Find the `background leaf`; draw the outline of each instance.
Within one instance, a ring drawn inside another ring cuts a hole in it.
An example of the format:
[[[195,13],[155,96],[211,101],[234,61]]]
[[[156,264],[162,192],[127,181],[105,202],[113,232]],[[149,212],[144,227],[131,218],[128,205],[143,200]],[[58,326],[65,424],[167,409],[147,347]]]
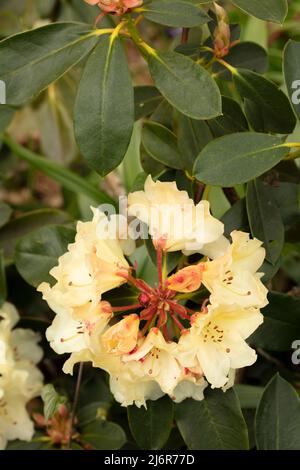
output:
[[[283,23],[288,11],[288,5],[287,0],[251,0],[251,3],[247,0],[231,0],[234,4],[242,9],[246,12],[256,17],[266,21],[272,21],[278,23]]]

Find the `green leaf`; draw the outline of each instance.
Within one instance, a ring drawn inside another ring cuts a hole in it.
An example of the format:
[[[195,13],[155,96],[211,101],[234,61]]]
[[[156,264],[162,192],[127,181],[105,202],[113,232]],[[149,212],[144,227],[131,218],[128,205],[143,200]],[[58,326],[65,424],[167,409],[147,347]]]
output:
[[[15,109],[6,105],[2,104],[0,104],[0,133],[2,133],[10,123],[14,115],[15,111]]]
[[[0,307],[2,306],[6,299],[7,295],[7,288],[6,279],[5,266],[4,261],[3,250],[0,250]]]
[[[244,384],[236,384],[234,387],[235,392],[236,392],[240,402],[242,408],[245,409],[249,409],[253,408],[256,409],[261,398],[263,393],[263,387],[256,386]]]
[[[180,114],[178,120],[178,148],[181,155],[181,159],[185,169],[192,175],[193,167],[196,158],[202,149],[211,141],[213,137],[207,122],[192,119],[184,115]]]
[[[299,398],[294,388],[277,373],[267,385],[258,407],[255,419],[256,442],[259,450],[300,450],[300,403]]]
[[[282,141],[279,137],[263,134],[248,132],[229,134],[219,138],[211,142],[204,148],[195,161],[194,174],[197,179],[207,184],[229,187],[246,182],[262,174],[273,167],[289,153],[289,149],[281,146]]]
[[[283,66],[285,81],[289,97],[295,111],[299,119],[300,117],[300,65],[299,61],[300,49],[300,42],[290,40],[286,45],[284,50],[283,57]]]
[[[97,401],[99,402],[93,402],[79,409],[76,415],[80,427],[82,427],[88,425],[88,424],[97,419],[105,419],[110,405],[108,402],[103,402]]]
[[[259,73],[264,73],[267,71],[268,63],[268,57],[265,49],[258,44],[254,42],[247,41],[243,41],[231,47],[225,59],[227,63],[237,68],[247,69]],[[227,69],[223,66],[218,63],[214,65],[214,71],[223,71],[223,75],[229,76]]]
[[[168,440],[172,428],[173,420],[173,404],[169,397],[164,397],[158,400],[147,402],[147,410],[143,407],[139,408],[135,406],[131,406],[127,408],[128,414],[128,418],[130,429],[134,438],[140,447],[145,450],[160,450]]]
[[[225,226],[224,233],[228,238],[230,234],[233,230],[249,231],[248,217],[247,216],[246,201],[244,197],[237,202],[225,213],[221,219]]]
[[[47,421],[53,417],[53,416],[57,411],[59,406],[66,403],[66,397],[64,397],[58,394],[52,384],[48,384],[43,387],[41,394],[41,397],[44,403],[44,416],[46,421]]]
[[[159,162],[171,168],[180,169],[182,168],[182,158],[178,149],[178,147],[176,135],[167,128],[158,123],[148,121],[144,125],[142,132],[142,143],[147,153],[153,158]]]
[[[154,112],[157,107],[162,101],[163,99],[159,91],[153,86],[138,86],[134,88],[135,115],[135,121],[142,118],[148,116]]]
[[[216,137],[222,136],[228,134],[238,132],[243,132],[249,130],[249,127],[245,116],[240,106],[237,102],[230,98],[222,96],[222,115],[213,120],[209,120],[208,124],[211,130]]]
[[[126,442],[126,436],[122,428],[118,425],[112,422],[107,421],[103,420],[95,420],[84,427],[81,436],[82,440],[92,445],[94,449],[99,450],[116,450],[121,448]]]
[[[1,66],[0,77],[6,84],[6,101],[7,105],[19,106],[30,100],[65,73],[68,69],[80,61],[96,45],[98,38],[96,32],[90,30],[90,26],[80,23],[54,23],[10,37],[0,42],[0,60]]]
[[[0,202],[0,227],[4,226],[9,220],[11,216],[12,212],[12,209],[5,203],[1,201]]]
[[[248,112],[247,106],[245,110],[250,123],[256,132],[270,132],[282,134],[288,134],[293,132],[296,124],[296,120],[287,96],[273,82],[250,70],[238,69],[233,75],[234,82],[242,99],[252,101],[255,111],[260,113],[260,121],[253,118],[253,114]]]
[[[300,338],[300,299],[286,294],[273,292],[268,295],[269,303],[262,311],[264,318],[264,322],[253,335],[252,334],[248,341],[255,346],[272,351],[288,351],[291,349],[293,341]]]
[[[21,158],[28,162],[30,165],[44,173],[67,189],[77,194],[79,193],[85,195],[97,204],[115,204],[115,201],[102,191],[95,187],[86,180],[75,173],[50,160],[40,156],[19,145],[8,136],[4,136],[3,140],[7,146]]]
[[[209,22],[211,19],[200,7],[187,0],[152,0],[140,8],[145,18],[156,23],[176,28],[181,27],[192,28]]]
[[[189,58],[175,52],[160,52],[152,49],[147,58],[151,74],[157,87],[166,99],[176,108],[184,114],[195,119],[210,119],[216,117],[221,114],[221,97],[220,92],[215,82],[207,71],[200,65]]]
[[[13,220],[0,229],[0,246],[4,251],[5,257],[9,259],[13,256],[16,243],[20,238],[33,231],[45,225],[56,224],[61,224],[68,223],[72,221],[71,217],[66,213],[62,211],[54,209],[43,209],[39,210],[28,212]]]
[[[90,166],[103,176],[110,172],[120,164],[125,155],[130,142],[134,123],[134,101],[133,88],[125,54],[120,38],[111,36],[101,38],[100,42],[90,56],[85,67],[79,87],[75,105],[75,134],[80,150]]]
[[[247,204],[247,208],[248,218],[252,235],[262,241],[266,250],[266,260],[275,265],[282,251],[284,242],[284,227],[279,209],[267,190],[264,183],[258,179],[248,183],[246,200]]]
[[[149,254],[144,244],[140,246],[134,252],[129,258],[132,264],[132,265],[137,264],[137,269],[136,274],[138,278],[141,278],[149,284],[153,285],[158,282],[158,275],[157,270],[154,263],[149,260]]]
[[[46,282],[53,283],[53,279],[49,272],[52,268],[58,264],[58,258],[67,251],[68,244],[74,241],[75,235],[75,230],[62,226],[46,226],[32,232],[23,237],[16,245],[14,258],[17,269],[22,277],[31,285],[36,287],[42,282]]]
[[[288,5],[287,0],[232,0],[233,3],[247,13],[265,21],[271,21],[277,23],[283,23],[285,19],[288,12]]]
[[[222,390],[210,389],[205,395],[205,399],[201,401],[196,401],[188,399],[175,406],[175,418],[180,431],[187,445],[189,450],[244,450],[248,449],[248,436],[247,427],[243,417],[238,398],[233,389],[228,390],[225,394]]]
[[[156,176],[161,174],[162,173],[166,170],[166,167],[162,164],[158,163],[158,161],[152,158],[146,151],[143,145],[141,143],[140,150],[140,162],[143,169],[146,174],[146,175],[151,174],[152,176]]]

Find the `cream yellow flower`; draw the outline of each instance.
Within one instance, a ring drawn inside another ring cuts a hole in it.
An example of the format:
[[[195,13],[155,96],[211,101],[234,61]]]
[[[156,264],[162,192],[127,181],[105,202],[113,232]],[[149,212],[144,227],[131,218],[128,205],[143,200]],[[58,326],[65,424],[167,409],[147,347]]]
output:
[[[217,304],[237,304],[244,308],[253,307],[262,308],[267,305],[267,290],[261,281],[262,274],[256,272],[262,264],[265,257],[265,251],[260,241],[256,239],[252,240],[249,238],[249,234],[243,232],[235,231],[231,233],[232,243],[226,253],[222,256],[204,264],[203,278],[202,281],[211,294],[210,301]]]
[[[149,231],[155,246],[160,246],[165,251],[196,250],[201,251],[206,245],[214,242],[222,236],[224,227],[220,221],[211,216],[209,209],[209,203],[206,201],[202,201],[196,206],[186,191],[179,191],[175,182],[167,182],[153,181],[150,174],[145,181],[144,191],[139,191],[129,194],[128,199],[128,213],[148,225]]]
[[[245,340],[254,332],[263,321],[263,316],[258,309],[252,308],[244,309],[237,305],[210,306],[208,308],[208,313],[202,313],[196,314],[193,318],[191,328],[184,333],[179,340],[178,349],[179,353],[178,357],[181,364],[189,369],[200,367],[203,371],[204,375],[209,383],[214,387],[223,387],[228,382],[230,370],[252,365],[256,359],[256,354],[254,350],[248,346]]]
[[[127,316],[108,329],[102,336],[101,339],[103,345],[106,352],[118,355],[128,354],[136,347],[139,330],[139,316],[135,314],[127,315]]]
[[[72,308],[75,316],[78,309],[87,310],[94,307],[98,304],[102,294],[107,291],[115,288],[127,281],[124,278],[120,273],[126,273],[129,266],[123,254],[119,241],[113,238],[101,238],[97,232],[105,233],[104,227],[109,226],[109,222],[105,214],[104,214],[97,209],[93,209],[94,215],[92,222],[78,222],[76,238],[74,243],[69,245],[67,252],[59,258],[58,266],[53,268],[49,273],[57,280],[56,284],[52,287],[47,283],[43,283],[38,287],[38,291],[42,292],[44,301],[45,299],[52,310],[58,313],[61,309]]]
[[[42,350],[37,344],[40,340],[40,336],[32,331],[19,328],[12,330],[19,318],[17,311],[13,305],[8,303],[4,303],[0,310],[0,449],[4,449],[8,440],[20,439],[21,440],[30,441],[34,432],[34,427],[26,408],[27,402],[40,394],[43,383],[43,377],[36,365],[42,358]]]
[[[122,357],[123,362],[140,361],[143,376],[156,381],[164,393],[171,394],[176,386],[181,375],[181,368],[176,358],[177,343],[171,342],[167,342],[158,328],[152,328],[144,340],[143,339],[138,347],[136,352]]]

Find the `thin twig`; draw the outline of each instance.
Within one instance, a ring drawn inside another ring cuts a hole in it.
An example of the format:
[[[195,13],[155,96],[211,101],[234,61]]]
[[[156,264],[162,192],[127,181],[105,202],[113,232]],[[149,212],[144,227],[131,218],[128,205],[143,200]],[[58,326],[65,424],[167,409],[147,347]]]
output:
[[[69,439],[67,448],[70,449],[71,445],[72,436],[76,413],[76,411],[79,399],[81,382],[82,381],[83,369],[84,364],[82,361],[79,365],[78,375],[77,378],[75,391],[74,396],[70,421],[70,428]]]

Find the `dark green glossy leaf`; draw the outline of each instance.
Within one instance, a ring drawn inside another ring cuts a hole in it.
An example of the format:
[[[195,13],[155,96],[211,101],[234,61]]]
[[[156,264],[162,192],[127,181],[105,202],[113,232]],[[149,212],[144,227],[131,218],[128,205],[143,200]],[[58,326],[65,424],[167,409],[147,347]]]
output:
[[[247,116],[254,130],[260,132],[270,132],[282,134],[292,133],[296,124],[296,120],[291,106],[287,97],[274,83],[258,74],[249,70],[240,69],[233,74],[234,82],[242,99],[250,100],[261,115],[260,122],[253,118],[253,109]],[[247,106],[245,110],[247,111]]]
[[[120,38],[111,36],[101,38],[99,43],[88,59],[79,87],[75,107],[75,133],[77,142],[83,155],[91,167],[103,176],[110,172],[120,164],[125,155],[130,142],[134,123],[134,99],[132,83],[124,50]]]
[[[192,175],[193,167],[196,158],[202,149],[211,141],[213,136],[207,123],[206,122],[192,119],[184,115],[180,114],[178,121],[178,147],[182,157],[181,157],[184,168]]]
[[[300,450],[300,401],[295,389],[277,373],[268,384],[261,399],[256,415],[255,421],[256,437],[257,446],[259,450]]]
[[[167,128],[160,124],[153,122],[145,122],[142,133],[142,143],[147,153],[153,158],[159,162],[171,168],[180,169],[182,168],[182,161],[180,153],[178,149],[177,139],[174,133],[173,133]]]
[[[240,106],[237,102],[230,98],[223,96],[222,99],[222,115],[213,120],[208,121],[208,124],[215,137],[217,137],[237,132],[243,132],[249,130],[249,127],[245,116]]]
[[[239,401],[237,396],[233,389],[229,390],[225,393],[221,390],[208,390],[205,394],[205,399],[201,401],[196,401],[188,399],[175,406],[175,418],[180,431],[187,445],[189,450],[244,450],[248,449],[248,438],[247,427],[243,417]]]
[[[194,174],[197,179],[207,184],[229,187],[248,181],[262,174],[273,167],[289,153],[289,149],[284,147],[280,147],[282,142],[279,137],[263,134],[246,132],[227,135],[219,138],[211,142],[204,148],[195,161]]]
[[[258,44],[252,42],[244,41],[237,44],[230,48],[229,52],[225,58],[226,62],[233,66],[237,68],[247,69],[259,73],[265,73],[267,69],[268,63],[268,57],[265,49]],[[215,64],[214,70],[218,72],[222,70],[222,77],[226,75],[229,77],[228,70],[226,73],[226,68],[219,64]]]
[[[147,410],[143,407],[139,408],[132,406],[128,407],[128,418],[130,429],[134,438],[140,447],[145,450],[157,450],[161,449],[168,439],[172,428],[173,418],[173,404],[169,397],[165,397],[158,400],[147,402]]]
[[[88,404],[81,408],[80,408],[76,414],[79,425],[81,427],[88,425],[88,424],[97,419],[102,419],[106,418],[107,412],[110,406],[110,403],[97,401],[98,402],[93,402]]]
[[[221,114],[221,96],[218,88],[215,82],[204,68],[189,58],[175,52],[159,52],[152,49],[147,58],[151,74],[157,87],[166,99],[176,108],[184,114],[195,119],[211,119]]]
[[[96,44],[98,39],[96,34],[85,23],[54,23],[10,37],[0,42],[0,60],[1,66],[0,77],[6,84],[6,103],[10,105],[19,106],[30,100],[63,74],[71,67],[81,60]]]
[[[247,210],[250,227],[252,235],[262,241],[266,250],[266,260],[274,265],[280,256],[284,242],[284,226],[280,212],[275,202],[270,195],[264,183],[258,179],[248,183],[246,200],[247,202]]]
[[[249,231],[248,217],[247,215],[246,202],[245,197],[237,202],[225,213],[221,219],[225,226],[224,230],[225,236],[229,236],[232,231],[235,230]]]
[[[138,86],[134,88],[135,113],[135,120],[137,120],[152,114],[163,99],[160,93],[155,87],[151,86]]]
[[[264,317],[264,322],[253,335],[249,338],[249,343],[255,346],[272,351],[287,351],[291,349],[293,341],[300,338],[300,299],[289,295],[274,292],[269,294],[269,305],[262,310]]]
[[[246,12],[260,19],[267,21],[271,21],[277,23],[283,23],[284,20],[288,12],[288,5],[287,0],[231,0],[234,4]]]
[[[46,282],[53,283],[53,279],[49,272],[52,268],[58,264],[58,258],[67,251],[68,244],[73,242],[75,237],[75,230],[61,226],[45,226],[28,234],[19,241],[16,246],[14,259],[18,271],[23,278],[30,284],[36,287],[42,282]]]
[[[99,450],[116,450],[121,448],[125,444],[126,440],[126,436],[122,428],[118,425],[112,422],[107,421],[103,420],[95,420],[83,428],[82,436],[82,440],[90,444],[94,449]]]
[[[210,17],[197,5],[185,0],[152,0],[149,2],[142,6],[140,10],[141,10],[146,19],[161,24],[172,27],[185,27],[190,28],[204,24],[210,21]]]

